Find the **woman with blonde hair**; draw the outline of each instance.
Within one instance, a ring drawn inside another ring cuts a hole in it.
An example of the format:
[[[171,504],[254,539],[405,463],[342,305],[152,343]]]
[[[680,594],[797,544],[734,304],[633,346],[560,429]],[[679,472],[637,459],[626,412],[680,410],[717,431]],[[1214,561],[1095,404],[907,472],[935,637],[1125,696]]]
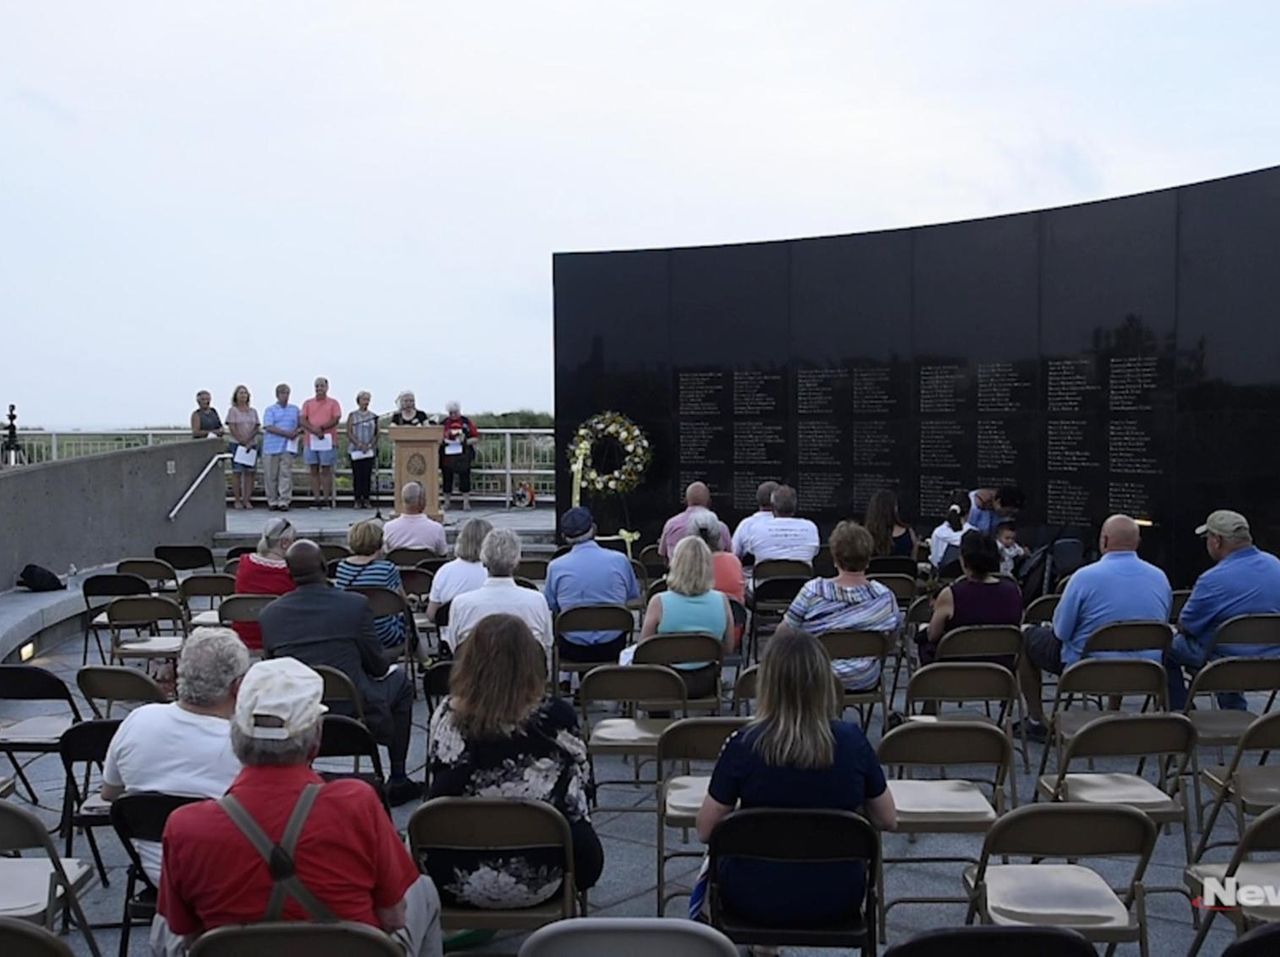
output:
[[[234,509],[252,509],[251,503],[256,465],[257,440],[262,430],[257,410],[252,407],[250,391],[244,384],[236,385],[231,398],[231,404],[225,417],[226,431],[229,437],[228,451],[232,454],[232,474]],[[239,450],[254,451],[256,461],[252,464],[246,464],[233,460]]]
[[[334,578],[337,586],[346,589],[383,587],[404,594],[399,568],[383,556],[383,530],[380,522],[370,519],[353,524],[348,533],[348,545],[353,554],[339,561]],[[406,642],[407,627],[404,615],[381,615],[374,618],[375,635],[384,648],[395,649]]]
[[[872,823],[887,831],[896,828],[896,809],[874,750],[857,724],[837,720],[839,704],[831,674],[831,662],[819,641],[804,631],[783,624],[769,641],[760,667],[758,709],[754,719],[728,739],[718,759],[696,822],[699,836],[706,842],[717,824],[736,807],[805,808],[846,810],[864,813]],[[742,859],[723,861],[718,878],[727,904],[736,912],[753,914],[753,920],[777,926],[817,924],[840,920],[855,913],[863,897],[864,875],[861,863],[791,864]]]
[[[481,619],[459,650],[450,674],[450,693],[437,708],[431,720],[428,756],[431,779],[430,796],[507,797],[539,800],[553,805],[568,820],[573,840],[575,879],[580,892],[594,885],[603,870],[603,850],[589,818],[590,769],[573,706],[558,697],[545,697],[546,675],[545,652],[526,624],[514,615],[493,614]],[[559,891],[562,873],[558,848],[497,856],[474,852],[434,851],[425,864],[445,902],[484,908],[512,908],[532,906],[547,901]]]
[[[438,611],[459,595],[480,589],[489,575],[480,560],[481,548],[485,538],[492,529],[491,523],[483,519],[469,519],[461,527],[454,545],[455,558],[441,566],[434,574],[426,610],[427,617],[434,621]],[[442,628],[440,638],[445,646],[452,647],[452,635],[447,625]]]
[[[733,640],[734,624],[728,598],[715,589],[711,550],[700,537],[691,536],[680,540],[672,554],[666,578],[667,590],[654,595],[647,605],[640,641],[644,641],[665,633],[706,633],[731,644]],[[714,662],[677,664],[685,681],[690,698],[710,697],[719,693],[720,676]]]
[[[427,423],[428,417],[426,413],[416,407],[416,399],[414,393],[408,389],[398,395],[396,401],[396,410],[391,416],[391,425],[410,426],[419,426]]]

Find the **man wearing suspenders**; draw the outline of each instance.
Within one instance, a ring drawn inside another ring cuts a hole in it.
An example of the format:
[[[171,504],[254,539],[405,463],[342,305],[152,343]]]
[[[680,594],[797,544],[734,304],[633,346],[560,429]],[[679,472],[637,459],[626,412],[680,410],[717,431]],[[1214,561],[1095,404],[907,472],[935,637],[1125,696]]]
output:
[[[255,663],[242,682],[231,726],[232,749],[244,767],[223,798],[180,807],[168,819],[163,838],[164,864],[151,940],[153,954],[178,955],[201,933],[220,926],[275,921],[358,921],[386,931],[413,957],[437,957],[442,954],[439,898],[431,881],[420,875],[373,788],[361,780],[346,779],[325,783],[310,767],[320,743],[323,682],[317,673],[292,657]]]

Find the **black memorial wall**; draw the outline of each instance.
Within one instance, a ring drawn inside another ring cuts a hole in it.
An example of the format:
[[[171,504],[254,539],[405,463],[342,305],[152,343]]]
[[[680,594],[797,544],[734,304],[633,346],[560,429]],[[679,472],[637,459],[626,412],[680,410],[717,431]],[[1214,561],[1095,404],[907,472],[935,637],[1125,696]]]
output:
[[[1280,172],[1280,168],[1096,203],[979,220],[875,233],[732,246],[556,255],[554,259],[557,445],[564,450],[577,424],[598,410],[617,409],[644,427],[655,447],[646,484],[624,501],[589,499],[606,527],[627,524],[652,541],[688,482],[700,478],[712,487],[717,512],[731,524],[754,507],[754,487],[768,477],[796,485],[803,511],[827,529],[843,516],[859,517],[875,489],[894,488],[905,516],[925,532],[939,521],[952,488],[1014,483],[1029,493],[1020,534],[1038,542],[1061,532],[1092,537],[1104,516],[1119,510],[1148,521],[1142,553],[1170,569],[1176,585],[1189,582],[1208,562],[1192,530],[1213,507],[1233,507],[1249,516],[1264,547],[1280,543]],[[564,508],[571,494],[568,462],[558,464],[557,500]]]

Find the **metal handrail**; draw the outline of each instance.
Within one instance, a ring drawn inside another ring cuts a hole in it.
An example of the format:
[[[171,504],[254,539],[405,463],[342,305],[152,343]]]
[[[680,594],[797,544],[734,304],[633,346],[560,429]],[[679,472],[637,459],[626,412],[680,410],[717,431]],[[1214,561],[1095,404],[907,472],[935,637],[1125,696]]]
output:
[[[212,456],[195,480],[190,485],[174,507],[168,514],[168,519],[171,523],[193,494],[197,488],[210,473],[216,465],[231,458],[231,452],[223,452]]]

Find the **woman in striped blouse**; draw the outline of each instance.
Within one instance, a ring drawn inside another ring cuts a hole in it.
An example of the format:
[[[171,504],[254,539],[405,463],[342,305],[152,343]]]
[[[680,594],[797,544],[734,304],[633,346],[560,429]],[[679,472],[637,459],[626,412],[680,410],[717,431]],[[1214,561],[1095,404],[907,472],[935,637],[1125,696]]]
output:
[[[382,557],[383,532],[381,524],[373,519],[354,523],[348,534],[348,545],[354,553],[337,564],[335,579],[338,586],[345,589],[378,587],[390,589],[404,595],[399,567]],[[403,615],[381,615],[374,619],[376,637],[385,648],[396,648],[404,644],[406,637],[406,623]]]
[[[902,617],[894,594],[886,585],[867,579],[865,572],[874,549],[873,537],[863,526],[851,521],[842,521],[830,535],[830,550],[838,574],[832,579],[815,578],[804,585],[785,614],[785,622],[814,635],[838,630],[893,631],[899,627]],[[880,677],[880,663],[876,658],[834,659],[831,666],[847,690],[856,691],[874,688]]]

